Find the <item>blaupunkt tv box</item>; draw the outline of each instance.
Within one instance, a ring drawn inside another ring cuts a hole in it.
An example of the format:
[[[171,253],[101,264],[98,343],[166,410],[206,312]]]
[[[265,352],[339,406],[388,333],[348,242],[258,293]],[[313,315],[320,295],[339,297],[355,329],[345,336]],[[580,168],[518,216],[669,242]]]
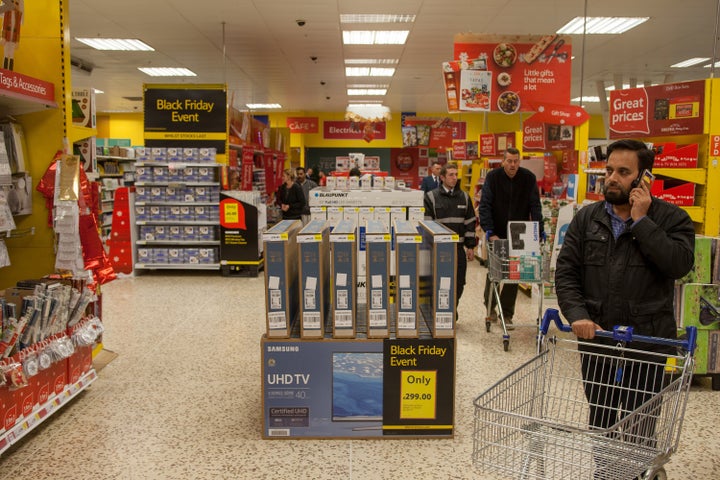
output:
[[[300,261],[300,314],[301,328],[300,333],[302,338],[323,338],[325,331],[325,326],[329,313],[330,298],[329,285],[329,240],[330,224],[324,220],[312,220],[297,234],[297,239]]]
[[[420,246],[422,242],[422,237],[418,231],[417,222],[402,220],[395,220],[394,227],[396,276],[397,294],[395,298],[396,326],[396,338],[413,338],[418,336],[419,332],[418,322],[421,317],[419,301],[419,266]]]
[[[297,242],[297,234],[302,225],[300,220],[283,220],[264,233],[263,238],[265,257],[265,277],[267,336],[275,338],[289,338],[293,332],[298,317],[299,291],[299,268]]]
[[[357,292],[356,286],[357,264],[357,226],[353,220],[342,220],[335,225],[330,235],[331,265],[331,315],[333,338],[354,338],[356,334]]]
[[[455,301],[456,287],[457,246],[459,239],[457,234],[443,225],[432,220],[424,220],[419,223],[423,238],[421,253],[428,258],[423,261],[430,264],[427,272],[423,272],[422,282],[430,286],[430,289],[422,289],[423,293],[427,292],[430,298],[420,301],[423,314],[434,337],[454,337],[454,332],[456,309]]]
[[[367,309],[367,338],[384,338],[389,336],[390,330],[390,320],[389,316],[390,308],[389,298],[390,248],[391,239],[389,227],[382,220],[368,220],[365,237],[366,247],[366,287]]]

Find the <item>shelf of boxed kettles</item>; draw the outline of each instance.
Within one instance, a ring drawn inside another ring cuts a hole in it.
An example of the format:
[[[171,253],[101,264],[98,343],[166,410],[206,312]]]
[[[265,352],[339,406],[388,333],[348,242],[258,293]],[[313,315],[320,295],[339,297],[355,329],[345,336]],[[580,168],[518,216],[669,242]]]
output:
[[[103,332],[103,326],[98,317],[99,303],[94,293],[80,281],[61,279],[24,280],[0,293],[0,318],[2,326],[2,338],[0,348],[0,454],[43,422],[96,380],[97,375],[92,365],[93,348]]]

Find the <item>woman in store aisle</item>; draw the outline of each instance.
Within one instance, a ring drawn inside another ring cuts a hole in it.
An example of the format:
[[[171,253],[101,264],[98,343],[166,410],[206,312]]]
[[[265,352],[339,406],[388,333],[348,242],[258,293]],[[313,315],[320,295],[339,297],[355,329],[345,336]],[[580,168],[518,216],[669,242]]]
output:
[[[296,183],[296,175],[294,170],[290,169],[285,169],[283,173],[283,183],[279,188],[277,192],[277,202],[280,206],[282,211],[282,220],[289,220],[300,219],[306,203],[304,194],[301,186]]]

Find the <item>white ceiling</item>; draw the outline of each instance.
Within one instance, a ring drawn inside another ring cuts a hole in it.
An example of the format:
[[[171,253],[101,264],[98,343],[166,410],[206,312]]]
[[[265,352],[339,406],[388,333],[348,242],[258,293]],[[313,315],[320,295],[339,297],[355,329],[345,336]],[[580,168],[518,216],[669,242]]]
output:
[[[142,102],[123,97],[142,97],[142,83],[227,83],[235,106],[242,109],[246,103],[280,103],[287,112],[317,111],[344,112],[347,104],[346,85],[363,79],[344,77],[344,58],[400,58],[399,64],[384,102],[393,111],[446,112],[440,66],[443,61],[453,60],[453,34],[464,32],[491,34],[551,34],[573,17],[584,15],[584,0],[204,0],[69,0],[72,57],[92,66],[92,74],[73,68],[73,87],[93,87],[106,92],[97,96],[98,112],[142,110]],[[650,20],[624,34],[587,36],[583,49],[583,36],[573,36],[572,99],[582,94],[597,95],[597,81],[610,85],[617,80],[636,85],[709,78],[711,69],[699,67],[671,70],[670,65],[692,57],[713,57],[717,0],[587,0],[587,16],[650,16]],[[405,46],[346,46],[342,45],[339,15],[343,13],[379,13],[416,14]],[[153,47],[155,52],[100,52],[75,41],[75,37],[139,38]],[[136,69],[142,66],[189,68],[199,75],[190,79],[152,78]],[[585,104],[588,111],[599,111],[597,104]],[[302,28],[296,24],[299,18],[307,22]]]

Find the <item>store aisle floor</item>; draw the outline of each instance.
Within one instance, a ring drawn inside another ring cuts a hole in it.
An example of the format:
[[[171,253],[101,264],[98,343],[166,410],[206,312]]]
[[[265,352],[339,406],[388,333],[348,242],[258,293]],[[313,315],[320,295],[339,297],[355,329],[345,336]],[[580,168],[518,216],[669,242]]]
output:
[[[224,278],[216,274],[152,273],[116,281],[104,287],[105,347],[120,355],[102,371],[94,385],[46,423],[0,457],[0,479],[208,479],[463,479],[492,478],[474,470],[471,463],[473,398],[534,353],[533,327],[538,306],[525,296],[519,294],[517,322],[528,326],[511,332],[510,352],[504,352],[498,328],[488,335],[479,315],[484,315],[481,298],[486,270],[476,262],[469,266],[468,283],[458,312],[455,438],[444,440],[261,440],[260,338],[265,328],[262,278]],[[691,392],[680,449],[667,466],[669,479],[720,478],[720,392],[712,392],[704,379]]]

